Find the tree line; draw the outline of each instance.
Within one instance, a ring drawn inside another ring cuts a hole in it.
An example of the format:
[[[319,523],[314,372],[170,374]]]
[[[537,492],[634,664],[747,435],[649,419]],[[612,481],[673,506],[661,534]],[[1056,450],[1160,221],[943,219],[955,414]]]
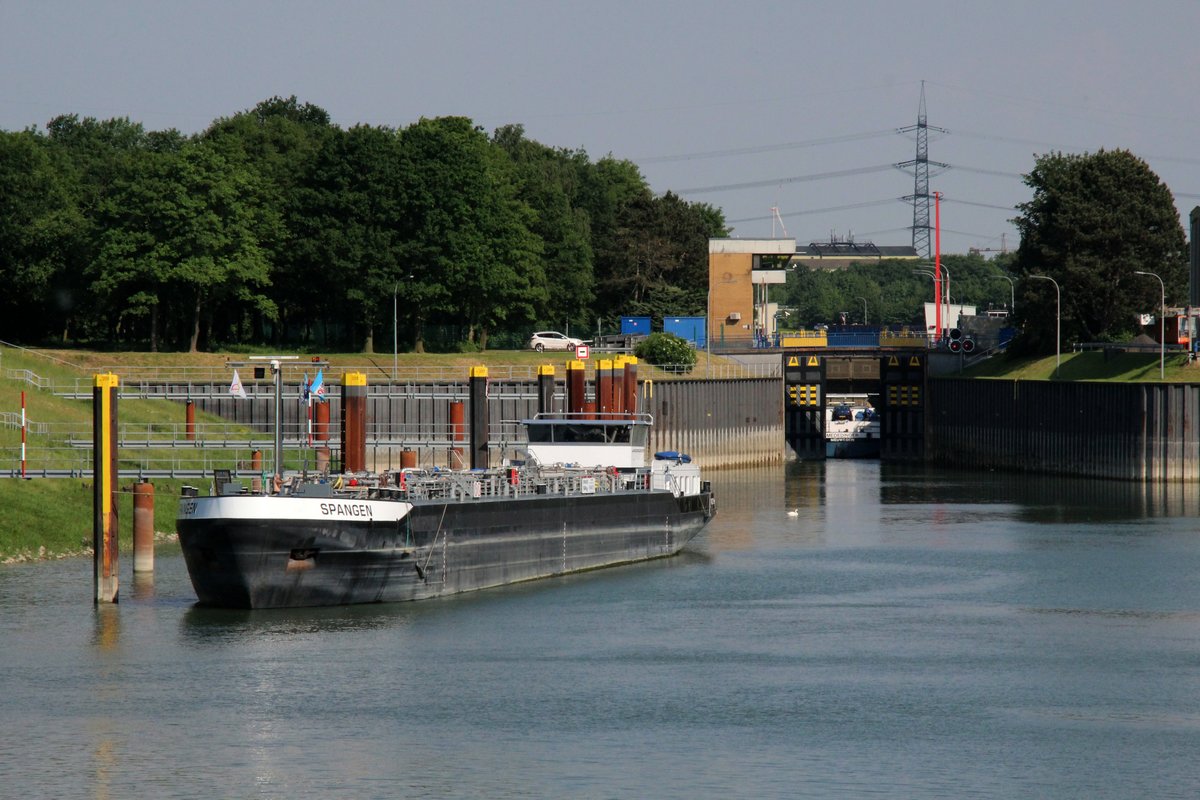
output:
[[[363,125],[342,129],[320,107],[276,96],[190,136],[174,130],[150,131],[126,118],[102,120],[63,114],[39,129],[0,133],[0,339],[30,343],[59,342],[193,351],[243,345],[342,347],[369,351],[392,338],[394,314],[403,347],[421,352],[429,345],[486,349],[498,337],[514,343],[538,326],[591,330],[622,315],[703,314],[707,287],[707,239],[728,233],[721,210],[652,191],[634,163],[610,155],[594,160],[581,150],[555,148],[530,140],[518,124],[488,134],[466,117],[425,118],[404,128]]]

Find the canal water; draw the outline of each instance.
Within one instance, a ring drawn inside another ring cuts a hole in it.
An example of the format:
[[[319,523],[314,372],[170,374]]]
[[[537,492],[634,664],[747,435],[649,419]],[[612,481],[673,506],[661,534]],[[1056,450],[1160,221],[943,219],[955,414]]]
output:
[[[0,796],[18,798],[568,798],[1020,797],[1063,798],[1195,797],[1200,790],[1200,507],[1197,488],[1145,489],[1124,484],[905,469],[866,461],[716,473],[720,515],[681,557],[425,603],[275,612],[231,612],[196,608],[177,547],[160,549],[153,583],[137,583],[125,572],[119,606],[92,609],[90,559],[0,567]]]

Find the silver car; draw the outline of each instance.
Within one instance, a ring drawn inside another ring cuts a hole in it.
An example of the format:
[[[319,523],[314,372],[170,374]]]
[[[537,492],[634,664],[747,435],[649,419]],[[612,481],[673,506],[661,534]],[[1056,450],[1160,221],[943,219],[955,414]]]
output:
[[[567,336],[562,333],[554,331],[541,331],[533,333],[529,342],[530,349],[540,352],[548,350],[567,350],[574,351],[579,345],[584,344],[583,340]]]

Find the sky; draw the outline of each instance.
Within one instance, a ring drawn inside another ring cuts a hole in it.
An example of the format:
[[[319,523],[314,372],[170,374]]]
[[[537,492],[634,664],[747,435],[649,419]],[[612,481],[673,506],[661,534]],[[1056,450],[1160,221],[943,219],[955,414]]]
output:
[[[492,0],[488,2],[174,0],[113,2],[0,0],[0,130],[20,130],[68,113],[99,118],[128,117],[150,129],[193,133],[272,96],[294,97],[327,110],[336,124],[406,126],[424,117],[464,115],[489,132],[504,124],[521,124],[528,137],[549,146],[584,150],[594,160],[607,155],[636,162],[653,190],[720,207],[739,238],[794,237],[800,244],[850,239],[884,245],[911,244],[913,175],[892,165],[916,158],[915,126],[923,85],[929,126],[930,191],[941,192],[942,252],[1013,250],[1019,242],[1011,220],[1032,192],[1022,181],[1038,154],[1124,148],[1143,158],[1173,192],[1182,220],[1200,199],[1200,3],[1195,0],[1058,0],[854,2]]]

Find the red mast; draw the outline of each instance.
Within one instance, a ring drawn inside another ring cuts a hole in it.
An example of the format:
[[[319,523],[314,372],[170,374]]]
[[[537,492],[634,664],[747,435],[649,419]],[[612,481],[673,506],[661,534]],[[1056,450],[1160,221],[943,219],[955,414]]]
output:
[[[934,192],[935,206],[935,272],[934,282],[936,307],[935,322],[938,343],[942,338],[942,288],[940,262],[940,192]]]

